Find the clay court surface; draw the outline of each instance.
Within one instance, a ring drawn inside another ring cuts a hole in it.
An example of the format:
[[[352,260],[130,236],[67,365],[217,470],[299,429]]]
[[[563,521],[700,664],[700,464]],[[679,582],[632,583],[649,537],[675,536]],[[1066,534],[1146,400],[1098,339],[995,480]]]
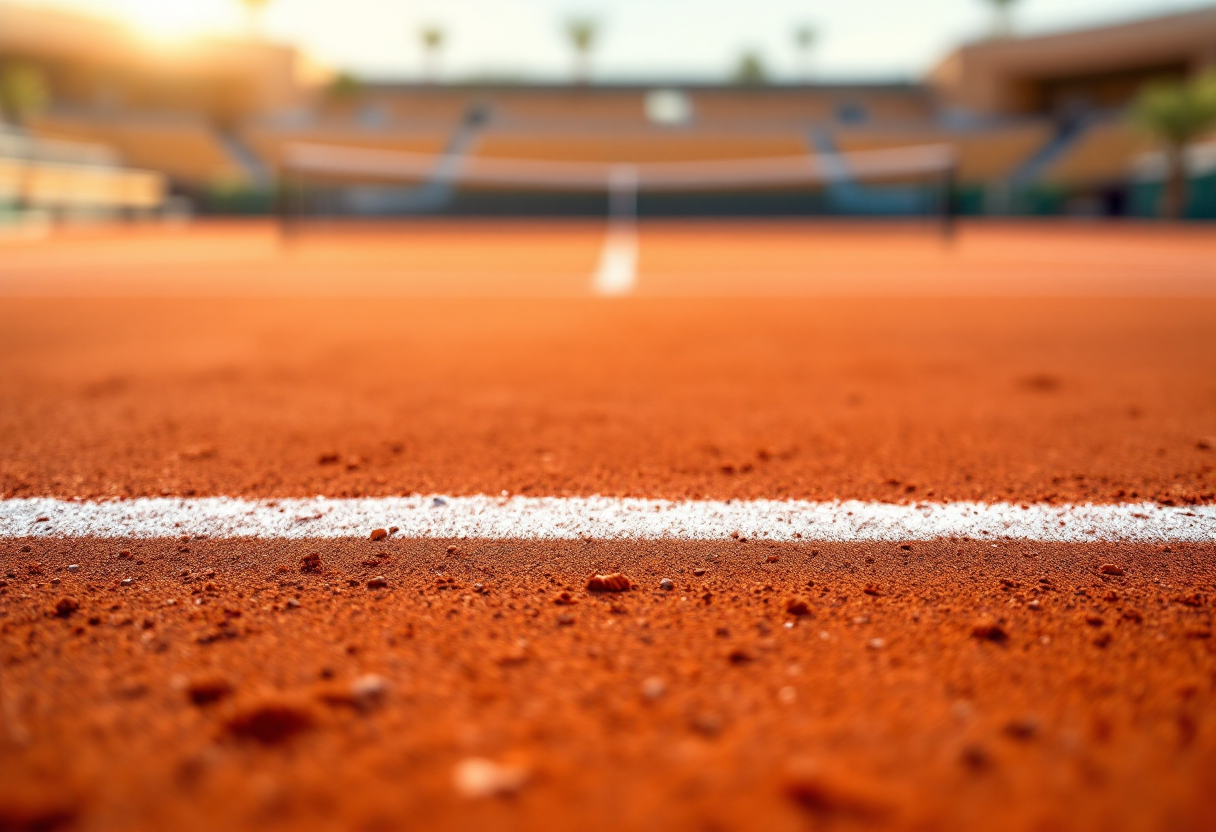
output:
[[[1216,660],[1212,638],[1216,539],[1057,541],[957,536],[911,541],[717,539],[450,539],[438,537],[334,538],[126,537],[110,528],[71,538],[35,526],[0,543],[0,829],[863,829],[1208,830],[1216,824]],[[34,496],[74,500],[427,496],[632,497],[662,500],[795,500],[1074,506],[1156,504],[1202,523],[1216,501],[1216,238],[1210,230],[1128,225],[967,225],[949,246],[926,224],[642,223],[635,291],[623,297],[595,298],[590,283],[604,238],[602,223],[434,222],[310,229],[285,245],[270,224],[199,225],[188,229],[96,230],[0,244],[0,508]],[[618,571],[632,581],[629,592],[589,593],[587,576]]]
[[[81,230],[49,240],[0,240],[0,295],[69,295],[242,296],[494,297],[587,296],[604,240],[603,221],[521,219],[516,221],[424,220],[388,224],[311,221],[285,240],[274,223],[198,223],[188,229]],[[934,220],[897,222],[655,220],[640,224],[637,295],[686,297],[857,296],[1133,296],[1211,297],[1216,295],[1216,241],[1206,228],[1155,228],[1150,225],[1107,226],[1083,223],[968,224],[951,245],[944,245]]]

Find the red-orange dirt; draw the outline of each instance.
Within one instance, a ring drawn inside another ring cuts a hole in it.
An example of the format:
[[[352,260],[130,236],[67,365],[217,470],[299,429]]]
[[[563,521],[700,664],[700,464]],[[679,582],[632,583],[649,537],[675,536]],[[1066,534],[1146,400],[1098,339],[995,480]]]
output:
[[[593,299],[262,299],[227,300],[11,299],[0,304],[0,436],[0,492],[7,496],[241,495],[280,496],[430,493],[618,494],[656,497],[1049,500],[1211,500],[1216,485],[1216,300],[1148,299],[985,300],[981,299],[637,299],[605,302]]]
[[[10,571],[0,595],[4,722],[0,759],[0,829],[675,829],[1208,830],[1216,823],[1216,705],[1211,609],[1216,552],[1211,544],[1158,546],[1026,544],[955,541],[900,545],[425,541],[38,541],[0,541],[0,557]],[[467,798],[453,783],[455,768],[472,757],[508,766],[524,781],[486,799]],[[631,592],[593,593],[583,589],[591,573],[619,570],[637,584]],[[1124,577],[1101,574],[1107,562],[1125,567]],[[315,569],[300,564],[309,552],[320,555]]]
[[[1211,637],[1216,541],[1166,545],[989,543],[822,544],[369,540],[308,541],[0,539],[0,830],[323,829],[968,829],[1211,830],[1216,820],[1216,657]],[[309,238],[282,252],[263,227],[212,227],[179,234],[96,234],[0,246],[0,498],[146,495],[609,494],[668,497],[1212,503],[1216,489],[1216,248],[1202,235],[1170,229],[965,229],[952,255],[922,229],[779,226],[644,226],[638,296],[607,300],[585,296],[600,236],[592,226],[422,225],[401,233]],[[587,592],[589,577],[621,572],[635,587],[624,592]]]

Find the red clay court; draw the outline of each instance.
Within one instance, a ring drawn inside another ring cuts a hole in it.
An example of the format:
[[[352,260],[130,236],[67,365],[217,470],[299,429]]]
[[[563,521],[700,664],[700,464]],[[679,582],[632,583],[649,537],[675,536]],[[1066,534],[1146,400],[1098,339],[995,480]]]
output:
[[[1216,243],[1206,229],[970,223],[947,245],[925,223],[642,222],[632,290],[596,298],[592,278],[605,239],[603,222],[430,221],[312,227],[285,246],[270,223],[197,224],[185,229],[101,229],[0,243],[0,705],[0,829],[333,828],[1209,829],[1216,821],[1216,687],[1211,600],[1216,591]]]
[[[0,0],[0,832],[599,830],[652,832],[1213,832],[1216,820],[1216,7],[1161,13],[1151,1],[836,3],[794,13],[791,4],[609,4],[572,20],[554,3]]]
[[[273,221],[200,221],[186,227],[149,225],[71,228],[46,240],[34,235],[0,240],[4,258],[0,293],[6,297],[403,297],[578,298],[595,294],[592,277],[605,245],[604,219],[555,220],[524,217],[515,220],[415,218],[407,221],[311,220],[287,238]],[[971,222],[954,240],[943,240],[938,222],[933,217],[890,221],[763,219],[648,219],[639,226],[635,283],[626,294],[638,297],[868,297],[1201,298],[1216,296],[1216,243],[1205,226],[1110,225],[1083,221]]]

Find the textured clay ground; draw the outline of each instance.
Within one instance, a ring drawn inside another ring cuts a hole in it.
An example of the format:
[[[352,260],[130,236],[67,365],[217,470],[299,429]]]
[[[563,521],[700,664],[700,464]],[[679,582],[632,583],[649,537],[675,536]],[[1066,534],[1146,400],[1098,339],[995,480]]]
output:
[[[0,592],[4,731],[0,768],[0,828],[9,829],[774,829],[1207,830],[1216,820],[1216,665],[1212,648],[1213,545],[1071,546],[951,541],[911,545],[630,544],[391,540],[310,543],[201,541],[5,541],[0,553],[9,569]],[[453,785],[454,771],[472,757],[496,763],[495,798],[469,799]],[[631,591],[596,596],[583,590],[589,573],[619,569],[638,585]],[[300,560],[312,552],[320,559],[308,572]]]
[[[1216,545],[1029,544],[948,540],[913,545],[362,540],[296,542],[0,539],[0,830],[610,828],[721,830],[808,828],[1210,830],[1216,822],[1216,658],[1211,637]],[[583,297],[600,236],[574,224],[557,230],[431,226],[353,247],[323,240],[277,254],[263,229],[208,229],[181,236],[93,236],[5,247],[0,274],[0,496],[232,495],[257,497],[423,493],[625,494],[652,497],[753,497],[1210,503],[1216,490],[1216,246],[1193,232],[991,229],[965,233],[952,254],[912,231],[757,226],[709,236],[678,227],[644,231],[639,296],[609,301]],[[628,593],[586,593],[588,575],[617,569],[637,584]]]
[[[593,299],[158,299],[11,299],[0,303],[0,495],[109,497],[163,494],[285,496],[439,493],[605,494],[655,497],[937,499],[1190,502],[1213,499],[1216,476],[1216,299],[640,299],[606,302]]]

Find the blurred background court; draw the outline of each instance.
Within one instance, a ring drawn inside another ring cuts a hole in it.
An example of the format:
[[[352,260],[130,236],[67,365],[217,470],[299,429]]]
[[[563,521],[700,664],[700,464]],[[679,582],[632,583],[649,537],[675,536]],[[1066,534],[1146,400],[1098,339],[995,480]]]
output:
[[[383,240],[422,241],[421,250],[394,263],[427,271],[429,253],[461,224],[433,233],[410,227],[418,218],[614,219],[618,250],[579,264],[589,227],[555,229],[545,262],[527,265],[535,274],[612,269],[697,270],[706,250],[678,265],[672,247],[683,232],[661,232],[642,251],[631,231],[637,219],[901,220],[898,238],[920,221],[931,236],[944,218],[1215,219],[1216,191],[1216,9],[1206,5],[1155,16],[1153,3],[1085,27],[1024,33],[1015,25],[1022,4],[958,2],[960,12],[987,5],[996,13],[990,30],[979,30],[911,75],[846,77],[816,70],[818,50],[834,44],[812,19],[775,18],[767,25],[788,42],[789,61],[752,50],[723,56],[723,72],[664,78],[597,69],[598,49],[629,40],[608,14],[554,19],[550,39],[570,52],[570,72],[518,75],[444,70],[445,50],[467,33],[438,21],[400,34],[404,58],[397,71],[365,77],[313,57],[307,45],[273,38],[262,19],[285,20],[307,4],[224,1],[230,15],[248,10],[248,30],[191,28],[204,4],[57,3],[0,1],[0,240],[28,240],[88,224],[157,225],[289,215],[311,234],[325,221],[380,223]],[[538,241],[545,233],[518,223],[475,237],[489,251],[505,239]],[[792,253],[779,267],[759,266],[761,272],[799,268]],[[750,227],[737,238],[743,242],[765,237]],[[522,262],[504,246],[506,270]],[[6,272],[26,255],[6,253]],[[775,251],[793,252],[799,244],[781,242]],[[784,226],[777,239],[801,239]]]

